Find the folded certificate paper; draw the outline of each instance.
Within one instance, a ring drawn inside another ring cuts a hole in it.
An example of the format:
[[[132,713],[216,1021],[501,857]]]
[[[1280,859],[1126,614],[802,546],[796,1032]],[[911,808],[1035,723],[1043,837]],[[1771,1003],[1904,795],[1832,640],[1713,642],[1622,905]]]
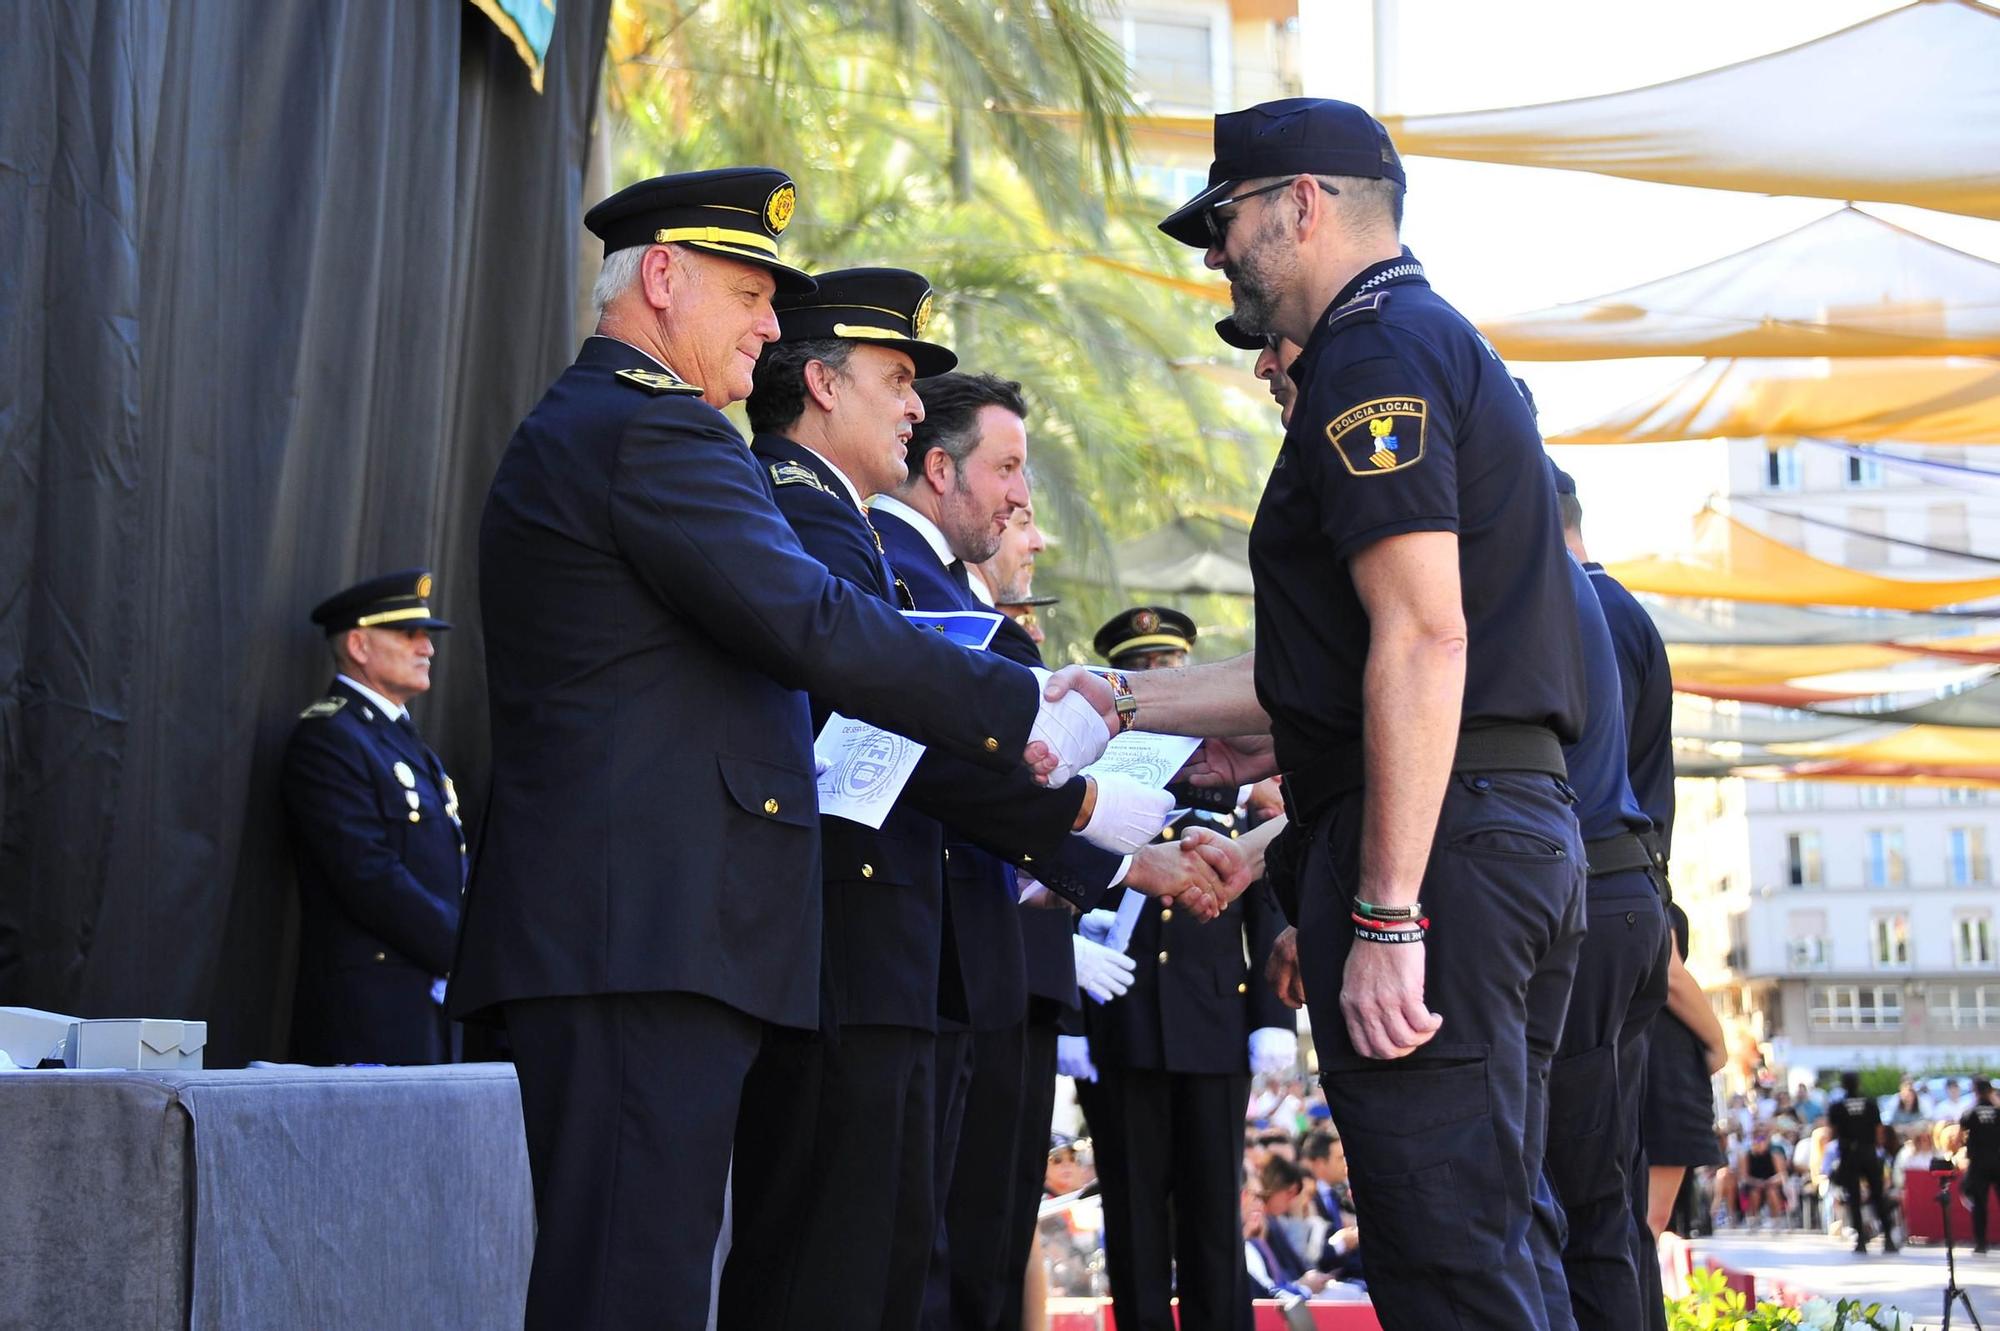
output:
[[[818,779],[819,810],[824,814],[843,817],[879,830],[925,750],[924,744],[837,713],[831,715],[815,742],[816,755],[827,767]],[[991,612],[905,612],[905,618],[921,627],[932,629],[971,650],[985,650],[996,633],[1002,616]]]

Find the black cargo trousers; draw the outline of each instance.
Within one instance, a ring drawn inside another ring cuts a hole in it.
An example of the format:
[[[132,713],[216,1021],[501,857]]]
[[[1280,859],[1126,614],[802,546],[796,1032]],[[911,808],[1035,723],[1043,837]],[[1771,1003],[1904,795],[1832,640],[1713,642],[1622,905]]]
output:
[[[1448,784],[1420,896],[1431,926],[1425,948],[1425,1002],[1444,1022],[1430,1041],[1402,1059],[1373,1061],[1355,1054],[1338,1003],[1342,973],[1355,938],[1350,917],[1358,885],[1363,791],[1345,793],[1305,820],[1296,853],[1300,966],[1312,1015],[1324,1090],[1348,1157],[1372,1300],[1385,1331],[1548,1331],[1553,1303],[1562,1302],[1556,1326],[1567,1325],[1566,1293],[1549,1275],[1561,1268],[1548,1225],[1535,1222],[1547,1121],[1549,1071],[1561,1034],[1585,926],[1585,858],[1567,783],[1536,771],[1454,772]]]

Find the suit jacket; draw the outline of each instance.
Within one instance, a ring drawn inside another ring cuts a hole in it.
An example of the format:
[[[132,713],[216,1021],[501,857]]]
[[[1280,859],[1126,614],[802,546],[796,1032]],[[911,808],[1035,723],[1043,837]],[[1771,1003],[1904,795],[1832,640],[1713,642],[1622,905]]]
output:
[[[1077,982],[1072,939],[1076,921],[1069,911],[1035,906],[1019,906],[1023,942],[1025,987],[1030,1000],[1031,1020],[1059,1024],[1065,1016],[1075,1014],[1082,1002]],[[1038,666],[1045,664],[1039,648],[1027,631],[1010,617],[1001,622],[992,649],[1017,662]],[[1102,868],[1092,868],[1091,873],[1102,873]]]
[[[1296,1018],[1262,979],[1262,965],[1284,923],[1266,882],[1256,881],[1209,924],[1166,903],[1150,902],[1141,913],[1127,950],[1137,965],[1130,991],[1111,1004],[1084,1006],[1092,1060],[1099,1069],[1141,1069],[1181,1073],[1248,1075],[1248,1034],[1262,1027],[1296,1028]],[[1169,830],[1177,832],[1198,824],[1228,832],[1192,813]]]
[[[913,628],[879,598],[836,578],[803,550],[775,506],[769,478],[725,416],[672,386],[648,356],[616,340],[594,336],[520,426],[502,457],[481,523],[480,569],[493,747],[493,788],[471,879],[452,990],[452,1011],[465,1015],[515,998],[662,991],[703,994],[760,1019],[808,1028],[820,1024],[821,891],[809,688],[838,709],[1003,771],[1018,764],[1034,718],[1034,683],[1020,668]]]
[[[1027,1010],[1026,974],[1016,879],[1008,866],[955,831],[947,837],[945,908],[947,931],[940,977],[940,1007],[945,1018],[977,1030],[999,1029],[1023,1021]],[[963,570],[955,577],[921,533],[893,513],[877,510],[872,517],[895,575],[903,580],[920,610],[989,610],[971,591]],[[1074,837],[1065,837],[1062,844],[1045,855],[1021,854],[1015,863],[1084,911],[1094,908],[1105,896],[1124,858],[1095,848]],[[1034,651],[1024,632],[1016,642],[1003,621],[989,654],[1021,654],[1021,641]]]
[[[431,996],[433,981],[450,972],[465,874],[464,844],[455,792],[440,762],[416,734],[388,720],[360,693],[336,679],[325,698],[303,711],[287,746],[281,780],[300,884],[301,917],[292,1056],[306,1062],[436,1063],[447,1060],[446,1023]]]
[[[1037,784],[1023,766],[1004,773],[977,767],[944,753],[928,751],[879,831],[841,817],[821,818],[825,908],[825,964],[835,1023],[936,1029],[942,928],[945,821],[955,838],[1010,859],[1054,855],[1068,837],[1084,795],[1081,781],[1052,791]],[[894,605],[893,577],[870,524],[832,468],[809,449],[781,435],[759,434],[752,442],[753,453],[772,478],[777,505],[807,551],[836,575]],[[833,710],[816,696],[811,700],[815,734]]]

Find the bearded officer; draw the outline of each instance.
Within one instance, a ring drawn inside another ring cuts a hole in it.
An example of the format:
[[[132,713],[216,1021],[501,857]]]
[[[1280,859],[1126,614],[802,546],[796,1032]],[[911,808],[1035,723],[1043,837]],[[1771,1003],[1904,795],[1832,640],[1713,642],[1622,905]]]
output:
[[[1538,432],[1504,365],[1467,320],[1436,295],[1399,241],[1404,169],[1384,129],[1357,106],[1301,97],[1218,117],[1209,188],[1161,224],[1230,278],[1237,328],[1298,343],[1296,404],[1250,535],[1259,650],[1237,661],[1129,676],[1119,703],[1141,728],[1211,737],[1197,765],[1207,781],[1240,783],[1282,769],[1291,825],[1270,855],[1298,893],[1298,929],[1274,947],[1274,978],[1341,1016],[1315,1022],[1325,1087],[1354,1177],[1374,1302],[1386,1331],[1456,1326],[1547,1329],[1556,1299],[1538,1280],[1534,1204],[1546,1123],[1545,1085],[1581,943],[1584,860],[1560,746],[1578,738],[1586,707],[1576,611]]]
[[[761,1145],[735,1162],[732,1247],[721,1290],[720,1328],[915,1328],[937,1210],[932,1189],[932,1098],[944,863],[940,817],[998,855],[1043,860],[1050,878],[1088,902],[1100,896],[1128,853],[1149,842],[1171,803],[1165,793],[1118,778],[1044,790],[1023,770],[999,774],[940,755],[926,755],[879,830],[842,817],[823,816],[824,958],[831,1038],[791,1037],[768,1040],[746,1082],[739,1134]],[[772,479],[778,507],[808,553],[854,585],[894,605],[899,594],[862,503],[903,480],[905,441],[924,411],[913,381],[957,364],[950,349],[923,338],[933,300],[928,281],[907,269],[857,268],[818,275],[816,292],[778,297],[781,338],[764,348],[747,405],[755,455]],[[830,708],[814,699],[814,726],[824,726]],[[1065,845],[1076,830],[1099,849]]]
[[[369,580],[327,598],[310,615],[325,636],[337,670],[327,695],[302,711],[285,753],[282,786],[301,885],[300,961],[294,1005],[292,1058],[307,1063],[433,1064],[451,1059],[450,1030],[442,1005],[459,918],[465,871],[465,845],[453,783],[410,719],[408,703],[428,690],[435,635],[451,628],[427,604],[435,583],[427,569],[410,569]]]
[[[892,607],[838,579],[804,552],[774,505],[768,476],[719,409],[747,395],[759,353],[778,333],[771,296],[812,290],[812,278],[780,261],[777,242],[796,204],[793,182],[767,168],[732,168],[642,181],[591,208],[585,223],[605,244],[598,330],[517,431],[502,458],[482,521],[479,543],[495,767],[489,814],[471,880],[451,998],[456,1014],[500,1017],[513,1037],[539,1224],[525,1322],[537,1327],[703,1327],[741,1083],[769,1030],[819,1025],[820,880],[809,688],[842,710],[997,770],[1040,759],[1054,785],[1100,750],[1116,721],[1105,697],[1063,717],[1039,705],[1031,673],[909,626]]]

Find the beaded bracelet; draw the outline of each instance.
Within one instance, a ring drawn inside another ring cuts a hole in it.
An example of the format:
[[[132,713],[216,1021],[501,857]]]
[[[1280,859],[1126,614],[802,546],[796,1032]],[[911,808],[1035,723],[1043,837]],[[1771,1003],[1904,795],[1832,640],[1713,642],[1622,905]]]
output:
[[[1393,930],[1380,930],[1357,924],[1354,931],[1356,937],[1360,940],[1388,944],[1410,944],[1423,942],[1426,937],[1426,929],[1420,928]]]
[[[1421,902],[1413,902],[1406,906],[1382,906],[1356,899],[1353,903],[1354,913],[1375,921],[1402,921],[1415,920],[1421,916]]]

